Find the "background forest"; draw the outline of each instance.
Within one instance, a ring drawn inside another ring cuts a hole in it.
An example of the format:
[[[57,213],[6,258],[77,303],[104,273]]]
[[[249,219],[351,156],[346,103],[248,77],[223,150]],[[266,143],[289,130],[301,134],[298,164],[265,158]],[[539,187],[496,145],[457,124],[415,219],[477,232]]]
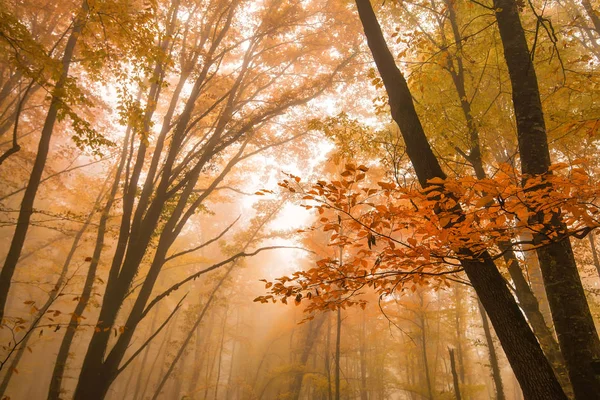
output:
[[[600,265],[595,230],[600,224],[599,204],[600,58],[600,3],[585,0],[0,0],[0,375],[0,399],[212,399],[375,399],[600,399]]]

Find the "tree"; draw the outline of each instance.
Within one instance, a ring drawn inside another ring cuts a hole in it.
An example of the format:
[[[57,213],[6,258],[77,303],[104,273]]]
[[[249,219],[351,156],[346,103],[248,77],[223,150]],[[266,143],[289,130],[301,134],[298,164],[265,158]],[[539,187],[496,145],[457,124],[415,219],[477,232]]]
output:
[[[588,398],[593,392],[600,396],[600,377],[593,372],[592,364],[600,358],[600,342],[580,279],[570,242],[568,237],[537,249],[545,287],[562,353],[565,360],[576,398]],[[494,2],[494,7],[499,10],[496,15],[512,86],[512,95],[516,118],[521,165],[525,186],[529,177],[543,176],[550,173],[551,160],[537,79],[525,36],[519,17],[517,3],[511,0],[502,0]],[[558,212],[544,213],[540,211],[535,220],[544,226],[534,238],[534,242],[547,241],[549,232],[564,224]]]
[[[90,103],[69,74],[76,52],[76,47],[82,40],[87,25],[103,24],[102,15],[119,15],[118,19],[111,21],[105,31],[112,29],[113,35],[118,37],[119,30],[126,30],[136,23],[141,27],[148,16],[146,12],[132,12],[133,8],[110,2],[102,5],[95,4],[90,8],[88,2],[84,0],[79,8],[75,10],[73,20],[68,29],[68,34],[60,62],[55,67],[52,60],[48,60],[59,43],[56,43],[50,51],[45,50],[39,43],[35,43],[23,25],[14,21],[14,17],[7,16],[17,26],[10,26],[9,34],[2,37],[16,50],[23,42],[27,44],[23,50],[23,54],[16,54],[15,58],[19,67],[16,74],[34,75],[39,74],[37,84],[46,85],[44,69],[49,69],[50,79],[55,82],[50,89],[51,94],[49,106],[41,132],[34,163],[20,205],[16,226],[0,277],[0,320],[4,316],[11,280],[16,268],[23,248],[33,212],[33,207],[50,151],[50,142],[57,122],[67,117],[71,118],[73,133],[72,137],[76,144],[82,147],[88,146],[92,150],[99,152],[100,148],[113,143],[93,129],[90,123],[79,116],[76,111],[76,106]],[[17,108],[13,139],[13,149],[16,142],[17,129],[22,105],[34,83],[32,79]],[[102,64],[97,53],[87,48],[87,65],[91,72]],[[27,65],[33,63],[33,68]]]
[[[30,219],[33,212],[33,205],[48,155],[50,142],[59,111],[68,76],[69,70],[77,42],[85,24],[89,8],[86,0],[84,0],[80,11],[78,11],[73,23],[73,28],[68,38],[62,59],[62,69],[53,91],[50,107],[42,130],[35,162],[21,204],[18,220],[9,251],[0,274],[0,321],[3,319],[11,281],[24,245]]]

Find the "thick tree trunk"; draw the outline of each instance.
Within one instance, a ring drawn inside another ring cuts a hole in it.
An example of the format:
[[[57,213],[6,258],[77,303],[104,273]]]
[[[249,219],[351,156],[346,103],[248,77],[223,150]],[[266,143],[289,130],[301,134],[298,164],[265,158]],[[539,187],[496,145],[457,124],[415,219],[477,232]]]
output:
[[[527,399],[565,399],[566,397],[537,341],[489,254],[484,253],[474,259],[461,261],[463,268],[488,313],[502,345]],[[406,81],[396,65],[393,57],[388,48],[369,0],[356,0],[368,43],[387,91],[393,118],[399,125],[406,147],[407,153],[410,158],[421,185],[427,188],[429,179],[446,177],[430,147],[415,109]],[[465,248],[465,255],[473,256]]]
[[[478,308],[481,316],[484,333],[486,339],[486,343],[488,348],[490,366],[495,387],[496,391],[496,400],[504,400],[505,398],[504,391],[498,359],[493,340],[492,335],[484,308],[480,301],[478,301]]]
[[[560,347],[564,357],[576,398],[581,399],[600,399],[600,376],[596,375],[592,369],[592,363],[600,359],[600,342],[581,282],[569,239],[565,238],[557,242],[552,242],[541,232],[534,237],[535,242],[550,243],[537,250],[547,295]],[[512,96],[517,124],[518,140],[522,170],[525,177],[548,174],[551,163],[544,118],[537,79],[515,0],[495,0],[496,16],[512,86]],[[562,222],[552,222],[544,226],[550,231],[562,228]],[[539,215],[538,222],[543,223],[544,215]],[[552,219],[557,220],[560,216],[556,215]]]
[[[88,10],[87,0],[84,0],[80,12],[75,19],[72,30],[67,41],[62,60],[62,70],[53,92],[49,109],[43,126],[36,156],[34,163],[20,208],[16,227],[6,259],[0,275],[0,324],[4,317],[5,309],[12,278],[22,251],[33,212],[33,206],[48,156],[52,134],[62,99],[75,48],[81,32],[85,24]]]

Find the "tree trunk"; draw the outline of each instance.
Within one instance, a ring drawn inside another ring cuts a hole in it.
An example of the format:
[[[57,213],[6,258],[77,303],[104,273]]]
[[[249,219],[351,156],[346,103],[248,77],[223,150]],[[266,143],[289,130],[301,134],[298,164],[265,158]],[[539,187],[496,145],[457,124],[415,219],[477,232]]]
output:
[[[218,392],[220,384],[221,373],[222,363],[222,359],[226,333],[227,313],[227,307],[224,313],[223,320],[223,324],[221,332],[221,336],[219,349],[217,363],[217,374],[215,382],[215,389],[214,400],[218,400]]]
[[[478,308],[481,316],[483,328],[489,353],[490,369],[491,367],[492,375],[496,391],[496,400],[505,400],[503,385],[501,375],[498,359],[493,341],[492,334],[488,322],[487,316],[483,306],[479,300],[478,303]]]
[[[120,335],[115,345],[105,357],[108,348],[110,332],[103,329],[94,332],[84,360],[76,392],[75,398],[90,400],[107,392],[108,386],[98,391],[98,381],[103,385],[109,384],[120,373],[118,366],[123,358],[136,327],[143,316],[145,307],[161,269],[166,259],[167,252],[188,219],[239,159],[234,158],[211,184],[211,189],[205,191],[188,207],[188,202],[203,168],[215,154],[220,135],[225,128],[227,113],[221,115],[214,132],[205,145],[202,153],[197,162],[186,176],[175,206],[164,226],[160,235],[152,263],[126,322],[127,329]],[[139,205],[145,202],[144,198],[140,198],[131,226],[124,214],[119,241],[119,246],[113,260],[99,318],[103,327],[113,327],[126,295],[138,270],[167,201],[173,196],[171,186],[172,178],[171,174],[190,122],[196,101],[199,96],[211,63],[207,63],[195,82],[174,130],[156,189],[145,210],[140,209]],[[226,22],[221,34],[229,28],[237,2],[233,2],[227,12]],[[141,152],[134,168],[134,175],[139,178],[144,155]],[[136,192],[133,178],[130,182],[132,197]],[[128,216],[133,215],[133,196],[128,211]],[[222,36],[217,35],[220,41]]]
[[[466,358],[463,354],[462,345],[463,341],[464,331],[462,327],[462,307],[461,307],[463,299],[460,284],[456,284],[454,287],[455,318],[456,340],[457,361],[460,379],[461,384],[465,384],[465,358]]]
[[[454,353],[454,349],[448,348],[449,356],[450,356],[451,370],[453,378],[453,386],[456,400],[461,400],[461,396],[460,392],[458,374],[456,369],[456,365]]]
[[[342,309],[338,308],[336,318],[337,323],[336,330],[336,336],[335,359],[335,400],[340,400],[341,391],[340,384],[340,355],[341,333],[342,321],[341,314],[341,310]]]
[[[327,388],[328,400],[333,400],[332,389],[331,371],[330,358],[330,348],[331,326],[331,320],[330,315],[326,316],[327,320],[327,334],[325,348],[325,354],[324,363],[327,379],[327,383],[328,387]]]
[[[463,260],[461,264],[488,313],[493,325],[527,399],[565,399],[566,397],[537,341],[489,254],[484,253],[472,260]],[[427,188],[429,179],[446,177],[430,147],[415,109],[406,81],[396,65],[394,59],[387,46],[369,0],[356,0],[360,16],[368,43],[387,91],[393,118],[399,126],[406,146],[406,150],[422,186]],[[471,255],[468,249],[464,249],[465,254]]]
[[[296,372],[292,379],[289,392],[290,392],[290,399],[294,400],[298,400],[302,389],[302,385],[305,372],[304,368],[306,365],[313,347],[318,337],[321,328],[325,320],[326,316],[322,316],[316,318],[308,323],[307,332],[300,355],[299,363],[303,367],[301,371]]]
[[[203,365],[205,361],[208,366],[207,357],[202,354],[205,349],[205,346],[202,346],[201,340],[203,336],[201,335],[202,331],[202,327],[198,326],[196,330],[195,337],[195,350],[194,365],[192,373],[192,377],[189,383],[189,390],[190,394],[195,392],[199,380]],[[214,314],[211,314],[211,318],[208,322],[208,330],[204,334],[205,338],[210,338],[212,331],[214,316]]]
[[[367,351],[366,328],[365,313],[362,313],[362,320],[360,334],[359,338],[360,340],[359,346],[360,368],[360,400],[368,400],[367,373],[367,357],[368,349]]]
[[[417,313],[419,322],[420,332],[420,341],[423,364],[425,376],[425,381],[427,389],[428,399],[430,400],[434,400],[434,392],[429,363],[428,358],[427,340],[426,323],[424,303],[423,294],[421,290],[418,291],[419,303],[420,307]]]
[[[226,400],[230,400],[233,386],[234,362],[236,354],[237,341],[234,336],[233,340],[231,355],[226,389]],[[236,319],[236,324],[234,332],[240,332],[240,311],[238,307]]]
[[[591,365],[600,358],[600,342],[577,269],[569,238],[553,242],[542,233],[535,235],[534,241],[538,243],[549,243],[537,250],[547,295],[560,347],[564,357],[576,398],[581,399],[600,399],[600,376],[595,375]],[[522,171],[525,177],[548,174],[551,162],[542,107],[537,79],[525,36],[519,17],[517,3],[513,0],[494,0],[496,16],[512,86],[512,95],[517,125],[518,140]],[[564,227],[559,215],[553,215],[553,222],[544,224],[546,230],[553,231]],[[537,221],[543,224],[544,216],[539,214]]]
[[[540,309],[538,300],[533,293],[524,276],[516,256],[512,250],[509,250],[504,252],[504,258],[508,267],[508,271],[515,287],[515,291],[521,308],[524,312],[534,332],[537,337],[544,352],[551,363],[558,378],[562,386],[566,393],[572,394],[572,388],[569,380],[568,373],[565,366],[565,362],[559,347]]]
[[[6,303],[12,279],[24,245],[33,210],[33,206],[48,156],[52,134],[62,99],[75,48],[81,32],[84,26],[88,9],[87,0],[83,0],[80,13],[75,18],[72,30],[67,41],[62,60],[62,69],[61,74],[52,93],[51,103],[43,126],[36,156],[34,163],[20,208],[16,227],[6,259],[0,275],[0,324],[4,318]]]

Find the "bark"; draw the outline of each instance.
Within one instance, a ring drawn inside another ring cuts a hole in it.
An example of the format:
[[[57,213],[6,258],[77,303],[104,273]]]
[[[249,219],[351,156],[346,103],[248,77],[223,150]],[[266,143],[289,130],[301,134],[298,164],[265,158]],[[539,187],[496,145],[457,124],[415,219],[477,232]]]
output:
[[[496,400],[504,400],[505,398],[502,379],[497,355],[493,341],[492,335],[484,308],[480,301],[478,301],[478,308],[481,316],[484,333],[489,354],[489,361],[496,392]]]
[[[50,143],[68,76],[75,48],[81,32],[85,24],[88,9],[87,0],[84,0],[80,12],[75,19],[72,30],[67,41],[62,60],[62,71],[53,91],[49,109],[42,130],[32,171],[21,203],[16,227],[6,259],[0,275],[0,324],[5,314],[5,309],[12,278],[16,269],[25,241],[33,210],[34,203],[49,153]]]
[[[527,399],[565,399],[566,397],[537,341],[489,254],[485,252],[470,260],[463,260],[461,264],[488,313],[502,345]],[[360,16],[368,43],[387,91],[393,118],[399,126],[406,146],[406,150],[422,187],[427,187],[429,179],[446,177],[432,151],[415,110],[411,95],[406,82],[386,44],[369,0],[356,0]],[[463,249],[462,254],[473,256],[467,249]]]
[[[534,235],[534,243],[549,243],[539,248],[537,252],[546,291],[560,347],[564,357],[576,399],[600,399],[600,376],[595,375],[592,366],[594,362],[600,359],[600,342],[581,282],[569,238],[564,238],[558,241],[552,241],[542,233]],[[512,96],[517,124],[518,141],[522,172],[526,177],[548,174],[551,163],[544,117],[536,75],[523,28],[520,21],[517,3],[513,0],[495,0],[496,17],[512,86]],[[553,215],[552,222],[544,224],[547,231],[563,230],[564,226],[559,215]],[[544,223],[544,215],[538,215],[537,222]]]
[[[461,400],[461,395],[460,391],[458,375],[456,367],[455,357],[454,353],[454,349],[448,348],[449,355],[450,359],[452,376],[453,376],[453,387],[455,395],[456,400]]]

